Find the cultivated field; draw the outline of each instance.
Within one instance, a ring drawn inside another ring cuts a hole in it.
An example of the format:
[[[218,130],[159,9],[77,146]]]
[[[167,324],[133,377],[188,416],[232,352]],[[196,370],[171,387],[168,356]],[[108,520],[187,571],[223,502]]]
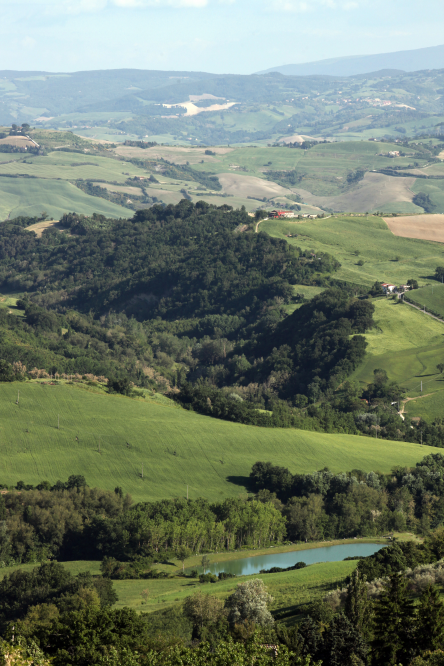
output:
[[[407,202],[407,209],[422,211],[418,207],[411,203],[414,195],[410,188],[415,184],[415,178],[399,178],[377,173],[366,173],[364,179],[348,191],[336,196],[316,196],[305,190],[296,187],[295,191],[302,196],[304,202],[324,208],[330,208],[336,211],[367,212],[382,209],[386,210],[388,205],[398,204],[402,203],[405,211]],[[399,205],[394,207],[399,209]]]
[[[0,178],[0,219],[13,218],[19,216],[39,216],[44,210],[51,218],[58,219],[66,212],[75,212],[87,215],[91,215],[96,212],[112,218],[128,217],[132,215],[131,211],[103,199],[87,195],[69,182],[42,179],[16,178]]]
[[[127,195],[132,195],[141,196],[143,193],[140,187],[126,186],[122,186],[116,185],[100,182],[94,182],[93,185],[101,187],[108,190],[108,191],[129,194]]]
[[[420,285],[426,284],[434,272],[435,267],[444,265],[444,248],[441,244],[420,240],[397,237],[392,234],[383,219],[375,216],[345,216],[337,215],[330,218],[298,222],[266,220],[262,222],[260,228],[273,236],[284,238],[290,243],[307,250],[331,253],[341,264],[341,268],[335,273],[335,277],[352,283],[371,286],[375,281],[381,282],[385,281],[397,284],[404,284],[410,278],[417,279]],[[287,234],[297,234],[297,237],[285,238]],[[364,261],[364,265],[358,266],[358,260]]]
[[[406,238],[413,238],[434,241],[444,243],[444,214],[426,214],[422,215],[416,215],[391,218],[383,218],[394,235]],[[396,178],[392,180],[408,180],[403,178]]]
[[[23,136],[8,136],[0,140],[0,145],[12,145],[18,147],[35,147],[35,143]]]
[[[209,149],[205,147],[177,146],[156,146],[146,149],[130,146],[121,145],[112,150],[114,154],[127,158],[150,159],[162,159],[178,164],[186,164],[187,160],[192,165],[200,163],[202,161],[212,163],[217,163],[219,156],[223,156],[233,152],[234,148],[222,147],[211,147],[210,150],[216,154],[216,156],[206,155],[204,151]]]
[[[131,163],[94,155],[83,154],[55,151],[46,156],[33,156],[23,160],[19,160],[6,164],[0,164],[0,174],[9,175],[26,175],[44,179],[58,179],[74,181],[80,179],[102,180],[124,184],[129,176],[147,176],[147,172]]]
[[[163,404],[158,404],[157,399],[135,400],[119,396],[110,396],[69,385],[53,386],[36,382],[19,384],[0,384],[0,479],[7,484],[14,484],[19,480],[34,484],[45,478],[54,483],[58,479],[65,479],[71,474],[84,474],[89,485],[112,489],[119,485],[137,500],[158,499],[185,495],[188,484],[190,498],[202,496],[214,501],[229,496],[245,493],[245,485],[252,465],[258,460],[271,460],[276,464],[287,466],[294,472],[309,472],[327,466],[338,472],[355,468],[387,472],[396,464],[413,465],[428,452],[415,444],[376,442],[364,437],[345,435],[332,435],[287,429],[267,429],[221,421],[182,410],[163,398]],[[60,418],[60,431],[56,428],[58,414]],[[20,389],[20,404],[15,403]],[[144,476],[140,477],[143,462]]]
[[[251,196],[259,198],[291,195],[292,191],[277,184],[263,179],[252,176],[243,175],[235,173],[219,174],[219,180],[222,186],[224,193],[239,197],[246,197]]]

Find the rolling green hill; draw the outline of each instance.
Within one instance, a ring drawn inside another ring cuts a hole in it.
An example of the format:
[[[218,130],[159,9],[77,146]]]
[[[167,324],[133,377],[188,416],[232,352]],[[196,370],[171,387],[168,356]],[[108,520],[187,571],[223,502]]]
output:
[[[442,283],[433,281],[433,284],[425,286],[408,294],[408,300],[422,308],[425,306],[426,310],[435,314],[440,317],[444,317],[444,287]]]
[[[136,400],[118,396],[108,396],[74,386],[28,383],[0,384],[0,482],[13,485],[19,480],[34,484],[44,479],[54,482],[74,474],[84,474],[89,484],[109,489],[120,486],[137,500],[150,500],[185,495],[188,483],[190,498],[202,496],[215,500],[245,492],[245,483],[252,465],[258,460],[273,460],[274,464],[287,466],[294,472],[311,472],[328,465],[334,472],[356,468],[386,472],[398,464],[413,465],[433,449],[412,444],[382,441],[350,435],[330,435],[305,431],[261,428],[225,422],[181,410],[167,400],[162,405],[154,399]],[[20,389],[20,402],[15,403]],[[56,428],[60,416],[60,429]]]
[[[388,374],[390,379],[396,381],[407,390],[409,396],[420,395],[420,382],[423,381],[423,392],[427,393],[444,389],[443,378],[436,368],[436,364],[444,361],[444,325],[415,309],[393,300],[381,299],[373,302],[376,308],[374,318],[376,327],[365,334],[368,344],[366,357],[363,363],[353,374],[353,378],[366,383],[371,381],[374,368],[384,368]]]
[[[39,216],[44,210],[52,219],[58,219],[67,212],[74,211],[80,214],[91,215],[96,212],[109,217],[119,218],[123,217],[127,218],[132,211],[105,200],[86,194],[69,182],[38,178],[0,178],[0,218],[4,219],[8,217],[14,218],[20,216]]]
[[[288,234],[293,234],[288,242],[307,250],[330,253],[341,263],[341,267],[334,276],[339,279],[356,284],[370,286],[376,281],[381,282],[385,281],[397,284],[405,283],[409,279],[415,279],[422,285],[429,281],[436,266],[442,265],[444,257],[444,247],[441,243],[398,237],[392,234],[384,220],[376,216],[344,216],[339,215],[324,219],[320,219],[299,223],[268,220],[262,222],[260,228],[275,237],[284,238]],[[359,260],[365,263],[361,266],[357,265]]]

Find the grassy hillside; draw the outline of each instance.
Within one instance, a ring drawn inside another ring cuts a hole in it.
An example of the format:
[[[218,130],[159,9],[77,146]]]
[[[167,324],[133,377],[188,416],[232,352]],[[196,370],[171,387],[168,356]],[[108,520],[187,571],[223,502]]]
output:
[[[241,578],[242,582],[252,579],[262,579],[275,600],[270,606],[270,610],[280,610],[281,619],[289,619],[297,615],[303,605],[323,597],[326,592],[339,586],[356,567],[356,560],[315,564],[300,570],[274,574],[247,576]],[[174,578],[170,579],[113,581],[119,600],[115,607],[129,606],[141,611],[151,612],[183,602],[185,598],[198,590],[211,594],[223,599],[233,592],[239,581],[234,579],[219,582],[215,584],[200,584],[189,579]],[[146,589],[150,590],[147,603],[142,605],[141,592]]]
[[[75,474],[84,474],[89,484],[110,489],[120,485],[138,501],[185,495],[188,483],[190,498],[202,496],[215,500],[245,492],[245,482],[253,463],[259,460],[272,460],[275,464],[288,466],[292,472],[309,472],[328,466],[336,472],[357,468],[387,472],[395,464],[413,465],[431,450],[414,444],[379,442],[363,437],[325,434],[294,430],[264,429],[221,421],[181,410],[164,399],[164,405],[149,398],[145,401],[105,395],[68,385],[53,386],[36,382],[21,384],[0,384],[0,482],[13,485],[19,480],[34,484],[45,478],[52,482]],[[18,389],[21,393],[19,406],[15,405]],[[56,428],[58,414],[60,418],[60,431]],[[140,477],[143,462],[144,478]]]
[[[380,299],[373,302],[376,309],[374,317],[377,326],[365,335],[368,343],[366,359],[353,375],[354,379],[365,382],[371,382],[374,368],[385,368],[391,380],[396,381],[407,390],[409,396],[420,395],[420,383],[422,379],[424,393],[444,390],[444,380],[436,368],[437,363],[444,362],[444,325],[415,309],[393,300]]]
[[[114,218],[129,217],[132,213],[127,209],[105,200],[85,194],[71,183],[55,180],[37,178],[33,179],[25,178],[0,178],[0,219],[12,218],[20,216],[39,216],[44,210],[52,219],[58,219],[66,212],[74,211],[80,214],[91,215],[95,212]]]
[[[304,569],[274,574],[247,576],[241,578],[242,582],[254,578],[261,578],[267,586],[274,599],[270,610],[280,610],[282,619],[292,621],[304,604],[322,598],[327,591],[341,585],[343,581],[356,567],[356,561],[340,561],[315,564]],[[181,604],[185,598],[199,590],[219,597],[223,599],[234,591],[240,579],[233,579],[219,582],[215,584],[199,584],[196,579],[183,578],[173,575],[181,570],[181,563],[176,562],[169,566],[162,565],[155,567],[172,573],[172,578],[153,580],[129,580],[113,581],[113,585],[119,597],[115,608],[131,607],[136,610],[150,613]],[[64,567],[74,575],[87,571],[95,575],[100,575],[100,563],[95,561],[62,562]],[[0,569],[0,579],[18,569],[31,572],[38,564],[25,564],[17,566]],[[253,556],[259,553],[252,551],[245,551],[241,553],[228,553],[210,556],[212,560],[232,559],[240,555],[244,557]],[[196,560],[198,569],[201,558],[194,557],[187,561],[187,569]],[[291,548],[268,549],[267,554],[291,550]],[[145,589],[149,591],[148,601],[143,603],[142,593]]]
[[[79,179],[92,179],[114,181],[124,183],[129,176],[146,176],[146,171],[130,163],[101,156],[55,151],[46,156],[33,156],[24,161],[20,160],[0,165],[0,174],[6,174],[10,175],[25,174],[39,178],[50,179],[74,180]]]
[[[380,282],[384,281],[400,284],[411,278],[416,279],[422,285],[429,281],[436,266],[442,265],[444,258],[444,245],[434,242],[397,237],[391,233],[383,219],[375,216],[344,216],[338,215],[330,218],[306,221],[299,223],[268,220],[261,223],[261,229],[273,236],[283,238],[288,234],[294,235],[287,241],[304,249],[316,252],[328,252],[341,262],[341,268],[335,275],[338,279],[369,286],[376,281]],[[365,261],[363,266],[357,266],[359,260]]]
[[[444,317],[444,287],[442,283],[433,281],[435,282],[431,285],[425,286],[417,290],[412,291],[408,296],[410,301],[411,301],[420,307],[425,307],[427,311],[433,312],[439,316]]]

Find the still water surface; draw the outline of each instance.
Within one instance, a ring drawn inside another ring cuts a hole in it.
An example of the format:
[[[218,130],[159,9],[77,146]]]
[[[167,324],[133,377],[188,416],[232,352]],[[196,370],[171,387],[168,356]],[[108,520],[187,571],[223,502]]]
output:
[[[380,544],[370,543],[359,543],[357,544],[344,544],[289,552],[255,556],[246,558],[211,564],[209,569],[213,574],[217,574],[222,571],[234,574],[238,576],[243,575],[250,575],[257,574],[262,569],[268,569],[274,567],[279,567],[284,568],[292,566],[298,562],[304,562],[308,565],[321,562],[340,561],[347,557],[358,556],[369,556],[383,548],[384,546]]]

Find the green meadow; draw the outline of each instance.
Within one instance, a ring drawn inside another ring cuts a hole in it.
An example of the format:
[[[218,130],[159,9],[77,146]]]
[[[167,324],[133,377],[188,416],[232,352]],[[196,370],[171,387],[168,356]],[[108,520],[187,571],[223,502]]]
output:
[[[401,284],[412,278],[417,280],[421,286],[431,281],[436,266],[444,265],[444,248],[442,244],[421,240],[397,237],[389,229],[383,219],[373,215],[351,216],[336,215],[329,218],[299,222],[289,222],[269,220],[262,221],[260,229],[275,237],[285,238],[287,234],[293,234],[292,238],[286,239],[289,243],[314,252],[327,252],[334,256],[341,264],[341,268],[334,274],[336,278],[357,284],[371,286],[375,281]],[[360,260],[364,262],[362,266],[357,265]]]
[[[190,499],[202,496],[213,501],[245,493],[251,467],[257,460],[272,460],[275,464],[288,467],[293,472],[311,472],[326,466],[337,472],[356,468],[386,472],[398,464],[413,465],[429,452],[435,451],[415,444],[381,441],[359,436],[326,434],[290,429],[271,429],[226,422],[183,410],[165,398],[132,399],[74,385],[33,382],[0,384],[0,481],[10,486],[19,480],[33,484],[45,479],[53,483],[59,479],[66,480],[70,474],[84,474],[89,485],[110,489],[120,486],[137,500],[152,500],[186,495],[187,485]],[[21,397],[17,406],[18,390]]]
[[[147,176],[146,171],[128,162],[118,160],[100,156],[59,151],[54,151],[45,156],[31,156],[23,160],[11,162],[7,164],[0,164],[0,175],[23,175],[34,176],[40,179],[58,179],[67,180],[88,179],[124,183],[129,176]]]
[[[420,289],[411,291],[408,296],[409,300],[421,308],[425,306],[426,310],[434,313],[439,316],[444,317],[444,285],[440,282],[433,280],[433,283]]]
[[[182,564],[174,560],[170,565],[156,565],[155,568],[168,571],[169,577],[164,579],[132,580],[113,581],[113,585],[118,597],[115,608],[130,607],[137,611],[150,613],[181,605],[187,597],[198,591],[224,599],[232,593],[238,583],[259,578],[263,580],[274,599],[269,608],[278,612],[278,617],[289,623],[293,622],[306,604],[321,598],[330,590],[342,585],[345,579],[356,567],[357,561],[343,561],[314,564],[304,569],[267,575],[259,574],[221,581],[215,584],[200,584],[196,578],[180,577]],[[73,561],[61,563],[73,575],[88,571],[95,575],[100,575],[100,561]],[[253,556],[261,553],[250,551],[240,551],[236,553],[212,554],[210,560],[220,561],[224,555],[229,559]],[[33,564],[24,564],[0,569],[0,580],[17,570],[30,571],[39,565]],[[292,547],[268,549],[267,554],[304,549]],[[200,558],[190,558],[190,562]]]
[[[12,218],[20,216],[38,216],[44,211],[48,214],[49,218],[58,219],[66,212],[76,212],[80,214],[91,215],[95,212],[110,217],[118,218],[131,216],[132,212],[107,200],[87,195],[70,182],[37,178],[0,178],[0,219]]]
[[[374,317],[377,326],[365,335],[368,343],[366,356],[363,363],[353,374],[351,379],[360,382],[363,386],[372,381],[373,371],[377,368],[383,368],[387,372],[389,379],[398,382],[407,398],[416,398],[405,403],[405,412],[410,417],[420,416],[430,422],[444,413],[444,376],[436,369],[437,363],[444,363],[444,324],[407,305],[391,299],[379,299],[374,302],[376,309]]]
[[[345,579],[356,567],[357,561],[342,561],[314,564],[303,569],[273,574],[244,576],[239,579],[230,579],[213,584],[201,584],[195,579],[176,577],[166,579],[114,581],[114,586],[119,598],[116,607],[128,606],[140,611],[153,612],[182,603],[187,597],[198,591],[216,596],[223,599],[232,594],[238,583],[258,578],[263,580],[273,598],[270,610],[279,610],[279,617],[290,622],[300,613],[304,605],[321,598],[329,591],[343,584]],[[143,590],[148,590],[148,597],[145,603],[142,596]]]
[[[261,146],[236,148],[230,152],[219,154],[210,162],[199,163],[194,166],[199,170],[220,172],[229,170],[229,166],[233,164],[243,166],[250,175],[264,177],[264,172],[268,170],[278,171],[295,169],[307,178],[323,179],[333,182],[333,187],[337,188],[338,180],[342,179],[351,171],[361,167],[369,170],[393,166],[393,159],[378,154],[398,149],[395,144],[363,141],[345,141],[337,143],[318,144],[309,150],[293,149],[281,146],[271,147]],[[409,158],[397,158],[397,165],[408,165]],[[330,189],[316,192],[318,194],[330,194]],[[304,180],[297,187],[306,187]],[[183,156],[178,152],[178,158]]]

